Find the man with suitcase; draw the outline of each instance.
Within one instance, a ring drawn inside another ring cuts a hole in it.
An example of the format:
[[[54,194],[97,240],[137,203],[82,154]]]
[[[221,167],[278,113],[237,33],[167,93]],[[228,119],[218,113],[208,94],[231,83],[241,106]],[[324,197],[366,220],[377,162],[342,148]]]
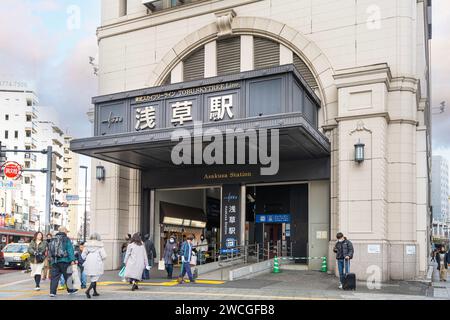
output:
[[[338,266],[340,280],[339,289],[354,289],[356,280],[354,274],[349,273],[350,269],[350,261],[353,257],[354,250],[351,242],[339,231],[336,236],[337,240],[333,250],[336,254],[336,258]]]

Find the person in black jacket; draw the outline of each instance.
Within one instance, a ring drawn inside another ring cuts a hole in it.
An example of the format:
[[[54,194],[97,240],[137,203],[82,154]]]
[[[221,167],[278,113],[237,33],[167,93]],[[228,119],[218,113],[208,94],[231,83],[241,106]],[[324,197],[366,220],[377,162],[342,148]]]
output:
[[[349,272],[350,261],[353,257],[354,250],[351,242],[339,231],[336,236],[337,237],[337,241],[335,245],[333,250],[336,254],[336,258],[338,266],[340,281],[339,288],[342,289],[343,287],[344,278],[345,274]],[[343,272],[345,267],[345,273]]]
[[[153,242],[150,238],[150,236],[151,235],[148,234],[144,235],[144,244],[146,251],[148,259],[149,266],[152,267],[153,267],[154,263],[154,259],[156,256],[156,250]],[[143,279],[148,279],[150,278],[150,274],[149,270],[145,269],[144,272]]]
[[[444,246],[441,246],[441,250],[437,252],[435,258],[436,258],[437,266],[437,270],[439,270],[440,277],[440,281],[447,281],[447,277],[448,263],[450,262],[449,257],[450,259],[449,255],[450,249],[447,253]]]

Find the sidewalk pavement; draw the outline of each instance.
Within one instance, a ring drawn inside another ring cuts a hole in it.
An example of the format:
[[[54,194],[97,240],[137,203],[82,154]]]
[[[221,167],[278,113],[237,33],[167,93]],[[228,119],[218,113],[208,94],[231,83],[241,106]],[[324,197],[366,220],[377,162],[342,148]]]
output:
[[[433,295],[435,298],[450,299],[450,284],[447,276],[447,281],[440,281],[439,270],[437,270],[437,263],[434,263],[434,269],[433,273],[432,280]]]

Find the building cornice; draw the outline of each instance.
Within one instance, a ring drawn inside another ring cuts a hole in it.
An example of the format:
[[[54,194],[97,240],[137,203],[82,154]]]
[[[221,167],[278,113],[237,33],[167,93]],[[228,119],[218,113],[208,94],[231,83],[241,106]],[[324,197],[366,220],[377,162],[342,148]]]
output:
[[[99,43],[102,39],[127,33],[133,32],[165,24],[195,17],[233,9],[240,6],[262,1],[264,0],[229,0],[225,1],[221,0],[216,0],[212,1],[204,1],[174,8],[168,9],[138,17],[124,20],[126,17],[118,18],[112,23],[102,26],[97,29],[97,34]]]

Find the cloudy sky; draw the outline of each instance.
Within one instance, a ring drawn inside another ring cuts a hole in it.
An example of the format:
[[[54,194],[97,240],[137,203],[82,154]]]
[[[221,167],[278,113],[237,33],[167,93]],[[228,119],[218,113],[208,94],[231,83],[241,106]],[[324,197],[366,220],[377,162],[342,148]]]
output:
[[[88,57],[97,55],[96,31],[100,18],[100,0],[1,0],[0,13],[0,79],[10,79],[35,81],[41,105],[54,107],[58,111],[62,129],[77,137],[90,136],[90,129],[86,114],[90,106],[90,98],[96,95],[97,80],[88,61]],[[433,109],[433,153],[444,155],[450,160],[450,142],[448,138],[450,133],[450,0],[433,0],[433,7],[432,74],[433,106],[438,107],[441,101],[446,101],[449,106],[444,113],[438,115],[438,108]]]
[[[90,106],[90,98],[96,95],[97,85],[97,78],[93,73],[92,68],[89,64],[89,56],[97,57],[96,29],[100,22],[100,0],[1,0],[0,9],[0,79],[7,80],[24,80],[35,84],[41,106],[50,106],[57,110],[62,129],[78,137],[89,135],[90,129],[86,114]]]

